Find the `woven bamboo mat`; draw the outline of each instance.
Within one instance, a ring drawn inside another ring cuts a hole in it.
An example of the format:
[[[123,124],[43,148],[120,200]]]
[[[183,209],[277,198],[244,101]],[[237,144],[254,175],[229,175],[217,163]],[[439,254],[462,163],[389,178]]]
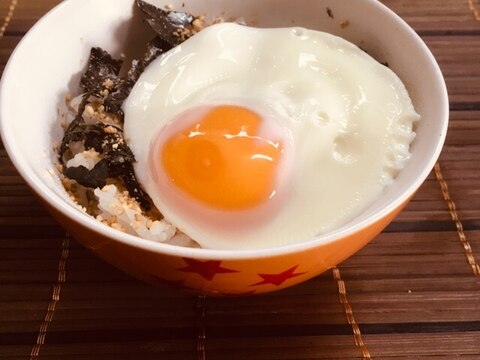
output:
[[[66,235],[34,199],[14,169],[0,143],[0,359],[294,359],[480,359],[480,163],[480,2],[476,0],[385,0],[384,2],[412,25],[426,41],[438,59],[446,77],[451,98],[451,124],[446,146],[439,164],[407,208],[389,228],[363,250],[336,269],[299,286],[267,296],[227,299],[195,297],[170,290],[153,288],[133,280],[94,257]],[[61,0],[0,0],[0,73],[13,49],[25,33],[43,14]]]

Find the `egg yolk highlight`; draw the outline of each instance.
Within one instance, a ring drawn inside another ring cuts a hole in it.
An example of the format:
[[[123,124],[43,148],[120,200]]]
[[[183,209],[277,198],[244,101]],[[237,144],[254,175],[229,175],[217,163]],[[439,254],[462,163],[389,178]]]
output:
[[[280,140],[264,138],[262,134],[269,131],[261,131],[263,119],[256,113],[244,107],[233,105],[224,105],[211,108],[198,119],[181,131],[170,136],[159,150],[163,168],[168,178],[179,188],[196,200],[215,208],[238,210],[250,208],[261,204],[274,196],[276,192],[275,185],[276,176],[283,149]]]

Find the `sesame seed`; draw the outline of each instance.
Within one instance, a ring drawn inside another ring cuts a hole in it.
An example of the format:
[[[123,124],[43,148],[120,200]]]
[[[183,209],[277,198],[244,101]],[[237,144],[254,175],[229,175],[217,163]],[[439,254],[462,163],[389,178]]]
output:
[[[106,79],[104,83],[103,84],[104,87],[108,89],[111,89],[112,88],[114,84],[112,80],[110,79]]]
[[[117,129],[116,128],[112,126],[107,126],[109,127],[104,128],[104,132],[108,134],[115,134],[117,133]]]
[[[89,116],[93,116],[95,113],[95,111],[92,106],[88,105],[85,108],[85,113]]]
[[[349,26],[349,21],[345,19],[346,20],[342,20],[340,23],[340,27],[343,29]]]
[[[192,24],[195,30],[199,30],[203,29],[204,26],[204,22],[198,18],[194,20]]]

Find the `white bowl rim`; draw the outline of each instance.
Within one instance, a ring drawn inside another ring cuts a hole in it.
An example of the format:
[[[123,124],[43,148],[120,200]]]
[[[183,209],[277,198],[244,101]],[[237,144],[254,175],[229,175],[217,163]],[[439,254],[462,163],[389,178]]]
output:
[[[366,0],[383,11],[394,20],[401,24],[404,30],[410,33],[423,49],[441,86],[439,90],[441,94],[442,124],[442,131],[439,137],[432,157],[413,183],[408,186],[399,197],[385,207],[376,211],[363,220],[352,225],[327,234],[314,237],[301,243],[272,248],[243,250],[223,250],[183,247],[150,241],[116,230],[101,223],[87,215],[79,217],[77,211],[46,186],[38,176],[27,171],[24,165],[24,159],[17,155],[21,153],[17,148],[15,142],[9,140],[8,127],[5,123],[6,114],[3,107],[5,88],[8,81],[10,67],[14,60],[18,50],[26,40],[31,32],[48,20],[64,7],[68,6],[74,1],[64,1],[53,8],[38,21],[21,40],[12,54],[5,68],[0,85],[0,134],[5,148],[12,162],[22,177],[35,192],[44,201],[73,221],[107,238],[127,245],[154,253],[179,257],[209,260],[213,259],[230,260],[249,260],[279,256],[301,252],[334,242],[359,232],[392,212],[406,202],[416,191],[425,180],[433,168],[442,150],[446,137],[449,115],[449,105],[447,88],[440,68],[432,53],[417,33],[399,16],[385,5],[376,0]]]

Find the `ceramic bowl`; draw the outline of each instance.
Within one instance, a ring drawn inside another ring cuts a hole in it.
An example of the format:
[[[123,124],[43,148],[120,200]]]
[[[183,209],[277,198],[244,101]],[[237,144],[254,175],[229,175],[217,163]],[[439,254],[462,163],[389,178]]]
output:
[[[78,93],[79,74],[84,71],[91,46],[100,46],[117,56],[148,39],[149,34],[140,32],[139,20],[134,17],[133,0],[66,0],[43,17],[23,39],[11,57],[3,75],[0,97],[1,132],[4,145],[18,171],[41,201],[74,238],[103,259],[139,279],[156,284],[167,284],[208,294],[225,295],[258,294],[277,290],[303,282],[337,265],[363,247],[389,224],[408,202],[426,178],[438,158],[446,135],[448,119],[448,101],[445,83],[438,65],[426,45],[404,21],[379,2],[372,0],[343,1],[331,0],[242,0],[167,0],[175,8],[209,16],[242,17],[249,23],[262,27],[300,26],[329,32],[356,43],[381,62],[386,61],[405,83],[416,109],[423,116],[416,128],[417,136],[411,146],[412,157],[404,169],[382,196],[359,216],[340,228],[301,244],[261,250],[224,251],[176,247],[152,242],[122,233],[103,225],[86,215],[73,204],[62,187],[54,166],[55,156],[51,146],[62,137],[57,110],[67,93]],[[164,7],[165,2],[150,0],[153,4]]]

